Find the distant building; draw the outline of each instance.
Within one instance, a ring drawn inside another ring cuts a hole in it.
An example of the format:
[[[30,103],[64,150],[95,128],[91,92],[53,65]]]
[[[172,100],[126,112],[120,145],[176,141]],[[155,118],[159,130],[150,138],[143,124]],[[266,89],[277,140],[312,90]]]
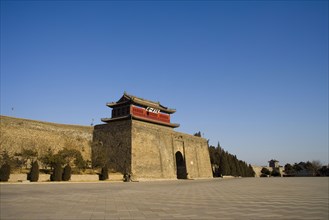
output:
[[[268,160],[269,166],[269,167],[274,168],[279,168],[280,166],[279,165],[279,161],[273,159],[269,161]]]
[[[92,154],[93,162],[104,156],[107,164],[110,170],[124,174],[131,174],[132,178],[136,180],[143,179],[173,179],[202,178],[212,178],[212,170],[210,162],[207,140],[203,138],[174,131],[173,129],[179,126],[179,124],[172,123],[169,116],[177,111],[164,106],[159,103],[134,96],[124,93],[122,97],[116,102],[107,103],[108,107],[112,108],[112,117],[101,119],[107,124],[96,125],[94,129]]]
[[[285,174],[284,169],[283,167],[279,165],[279,161],[278,161],[274,159],[270,159],[272,160],[268,161],[269,165],[267,166],[260,166],[252,165],[252,167],[255,173],[255,177],[260,177],[261,175],[261,170],[264,168],[268,169],[271,173],[274,169],[277,169],[280,173],[282,177]]]

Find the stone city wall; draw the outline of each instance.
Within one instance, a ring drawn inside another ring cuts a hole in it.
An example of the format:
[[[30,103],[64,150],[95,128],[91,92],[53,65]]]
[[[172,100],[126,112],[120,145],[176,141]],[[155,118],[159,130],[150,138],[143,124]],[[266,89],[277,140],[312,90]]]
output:
[[[179,151],[184,157],[188,174],[188,178],[211,178],[212,174],[209,156],[207,141],[203,138],[177,132],[170,128],[158,125],[143,122],[134,120],[132,122],[132,173],[136,179],[142,178],[176,179],[176,162],[175,153]]]
[[[125,120],[123,121],[116,121],[109,124],[103,124],[95,126],[93,135],[92,158],[93,164],[96,165],[103,166],[107,164],[110,172],[119,172],[123,174],[130,172],[131,156],[131,120]]]
[[[20,151],[24,148],[37,150],[39,156],[42,156],[50,147],[55,153],[65,147],[77,149],[81,152],[85,160],[91,160],[94,166],[102,166],[108,163],[109,173],[130,173],[140,179],[176,179],[176,162],[175,153],[180,151],[185,160],[188,176],[188,178],[211,178],[212,176],[207,143],[203,138],[174,131],[172,128],[135,120],[129,120],[115,121],[108,124],[95,125],[95,127],[89,126],[84,126],[66,125],[23,119],[1,116],[1,150],[6,150],[12,155]],[[42,181],[46,181],[50,177],[41,177]],[[17,177],[16,182],[23,177]]]
[[[43,155],[50,149],[55,153],[64,148],[64,147],[79,150],[85,160],[91,160],[91,145],[93,130],[93,126],[87,126],[69,125],[45,122],[4,116],[0,116],[1,125],[0,130],[1,134],[0,143],[1,152],[5,150],[12,156],[16,153],[20,153],[24,149],[32,149],[37,151],[39,157]]]

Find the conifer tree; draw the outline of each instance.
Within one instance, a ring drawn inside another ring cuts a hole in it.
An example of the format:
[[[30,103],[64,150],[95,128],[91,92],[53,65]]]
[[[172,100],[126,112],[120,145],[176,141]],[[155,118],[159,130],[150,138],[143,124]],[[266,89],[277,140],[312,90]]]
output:
[[[225,152],[222,152],[221,154],[221,158],[220,160],[221,162],[219,166],[219,172],[221,176],[226,175],[227,171],[226,173],[227,162]]]
[[[233,155],[232,155],[228,153],[229,162],[230,170],[231,171],[228,175],[236,176],[237,174],[237,172],[235,164]]]
[[[51,181],[60,181],[62,180],[62,176],[63,170],[61,163],[56,163],[54,166],[53,172],[51,176]]]
[[[223,154],[225,155],[224,160],[225,160],[224,163],[224,169],[225,171],[224,175],[231,175],[231,168],[229,162],[229,155],[227,151]]]
[[[99,179],[102,180],[107,180],[109,178],[108,175],[108,168],[106,164],[102,169],[101,172]]]
[[[212,166],[213,165],[217,165],[214,167],[219,167],[215,171],[214,175],[217,176],[229,175],[236,176],[249,177],[254,177],[254,172],[250,164],[249,167],[246,162],[239,160],[236,156],[229,153],[223,149],[221,147],[218,141],[217,147],[211,146],[209,148],[209,153]]]
[[[7,163],[6,163],[2,165],[0,169],[0,181],[5,182],[7,182],[9,180],[11,168],[9,164]]]
[[[244,162],[240,160],[238,160],[238,164],[240,169],[240,176],[245,177],[246,175],[246,167]]]
[[[210,160],[211,164],[216,164],[216,158],[217,160],[216,155],[216,150],[214,146],[209,146],[209,150]]]
[[[62,179],[64,181],[69,181],[71,178],[71,170],[72,170],[70,165],[68,164],[64,167]]]
[[[242,173],[241,165],[239,160],[238,160],[236,156],[234,156],[234,161],[236,169],[236,176],[243,176]]]
[[[39,178],[39,166],[37,161],[34,161],[32,164],[32,166],[29,174],[28,175],[28,180],[30,180],[32,182],[37,182]]]
[[[226,150],[225,155],[226,153],[226,158],[227,162],[226,160],[227,166],[226,172],[227,174],[225,175],[231,175],[232,173],[231,167],[230,164],[230,156],[228,152]]]

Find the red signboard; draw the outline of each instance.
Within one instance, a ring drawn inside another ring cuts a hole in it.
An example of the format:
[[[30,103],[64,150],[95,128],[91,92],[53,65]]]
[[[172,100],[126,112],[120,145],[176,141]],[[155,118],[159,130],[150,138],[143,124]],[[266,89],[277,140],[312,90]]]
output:
[[[160,110],[154,110],[150,111],[149,108],[147,109],[131,105],[131,114],[137,116],[154,120],[163,122],[170,123],[170,116],[169,114],[161,113]],[[155,113],[156,112],[158,113]]]

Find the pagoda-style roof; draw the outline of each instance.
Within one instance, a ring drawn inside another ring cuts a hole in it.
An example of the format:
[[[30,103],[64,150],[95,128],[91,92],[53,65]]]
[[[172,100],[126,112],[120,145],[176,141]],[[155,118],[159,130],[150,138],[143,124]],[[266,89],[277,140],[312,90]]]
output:
[[[176,110],[164,106],[159,103],[161,102],[156,102],[148,100],[131,95],[124,92],[124,95],[116,102],[111,102],[106,104],[107,106],[112,108],[118,106],[129,104],[133,104],[144,107],[151,107],[159,110],[165,113],[171,114],[176,112]]]

